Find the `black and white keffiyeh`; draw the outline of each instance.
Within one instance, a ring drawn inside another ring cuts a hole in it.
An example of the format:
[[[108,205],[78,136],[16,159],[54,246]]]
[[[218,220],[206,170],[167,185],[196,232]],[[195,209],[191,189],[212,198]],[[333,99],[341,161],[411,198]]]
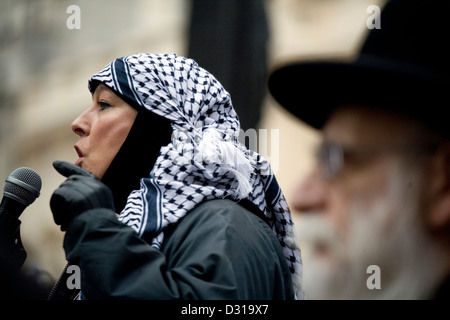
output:
[[[164,231],[170,224],[174,224],[200,203],[206,200],[221,198],[247,199],[254,203],[266,216],[282,247],[293,277],[297,298],[303,298],[300,281],[302,270],[301,254],[295,238],[293,220],[288,205],[269,164],[261,155],[248,149],[239,142],[240,123],[231,101],[230,95],[213,75],[198,65],[194,60],[173,54],[161,54],[139,53],[119,58],[113,61],[89,79],[89,88],[92,92],[92,81],[100,81],[126,98],[151,111],[171,121],[173,130],[171,143],[161,147],[159,156],[149,176],[141,179],[141,188],[130,193],[125,207],[119,216],[119,220],[133,228],[141,237],[145,234],[153,239],[151,245],[159,249],[164,239]]]

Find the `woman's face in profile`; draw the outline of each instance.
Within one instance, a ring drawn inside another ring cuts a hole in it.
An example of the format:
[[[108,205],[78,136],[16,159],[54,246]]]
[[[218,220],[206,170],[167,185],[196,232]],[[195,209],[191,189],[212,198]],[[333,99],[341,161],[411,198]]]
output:
[[[74,147],[79,157],[75,164],[90,171],[96,176],[101,179],[124,142],[133,124],[138,112],[137,110],[129,105],[104,84],[99,84],[94,91],[92,105],[73,121],[71,128],[80,138]]]

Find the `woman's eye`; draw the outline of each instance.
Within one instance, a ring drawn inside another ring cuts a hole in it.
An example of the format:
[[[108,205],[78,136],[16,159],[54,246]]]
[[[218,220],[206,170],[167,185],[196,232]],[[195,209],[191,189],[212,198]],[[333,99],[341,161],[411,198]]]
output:
[[[112,106],[108,103],[104,101],[100,101],[99,103],[100,107],[100,110],[104,110]]]

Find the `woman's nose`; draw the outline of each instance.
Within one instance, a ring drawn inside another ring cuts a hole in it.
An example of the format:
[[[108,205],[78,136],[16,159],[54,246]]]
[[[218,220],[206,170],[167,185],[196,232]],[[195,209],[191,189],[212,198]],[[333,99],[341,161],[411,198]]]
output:
[[[72,122],[71,127],[72,131],[76,134],[81,137],[88,134],[89,132],[89,123],[87,119],[87,115],[86,112],[88,111],[85,111]]]
[[[323,209],[325,205],[326,195],[326,190],[324,182],[318,169],[316,169],[306,176],[305,179],[300,182],[294,190],[290,203],[293,210],[299,213],[309,213],[321,211],[320,209]]]

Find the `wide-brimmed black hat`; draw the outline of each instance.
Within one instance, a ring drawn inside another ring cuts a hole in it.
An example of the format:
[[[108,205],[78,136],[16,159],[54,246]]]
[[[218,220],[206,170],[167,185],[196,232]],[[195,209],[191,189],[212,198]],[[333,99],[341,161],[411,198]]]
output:
[[[330,114],[337,106],[345,104],[362,104],[385,108],[406,113],[450,135],[450,122],[447,117],[449,104],[448,99],[450,92],[450,51],[448,43],[450,39],[450,1],[426,0],[390,0],[382,9],[380,20],[381,28],[370,30],[357,58],[352,61],[329,60],[299,61],[278,67],[269,75],[268,88],[275,100],[294,115],[311,126],[320,129]]]

